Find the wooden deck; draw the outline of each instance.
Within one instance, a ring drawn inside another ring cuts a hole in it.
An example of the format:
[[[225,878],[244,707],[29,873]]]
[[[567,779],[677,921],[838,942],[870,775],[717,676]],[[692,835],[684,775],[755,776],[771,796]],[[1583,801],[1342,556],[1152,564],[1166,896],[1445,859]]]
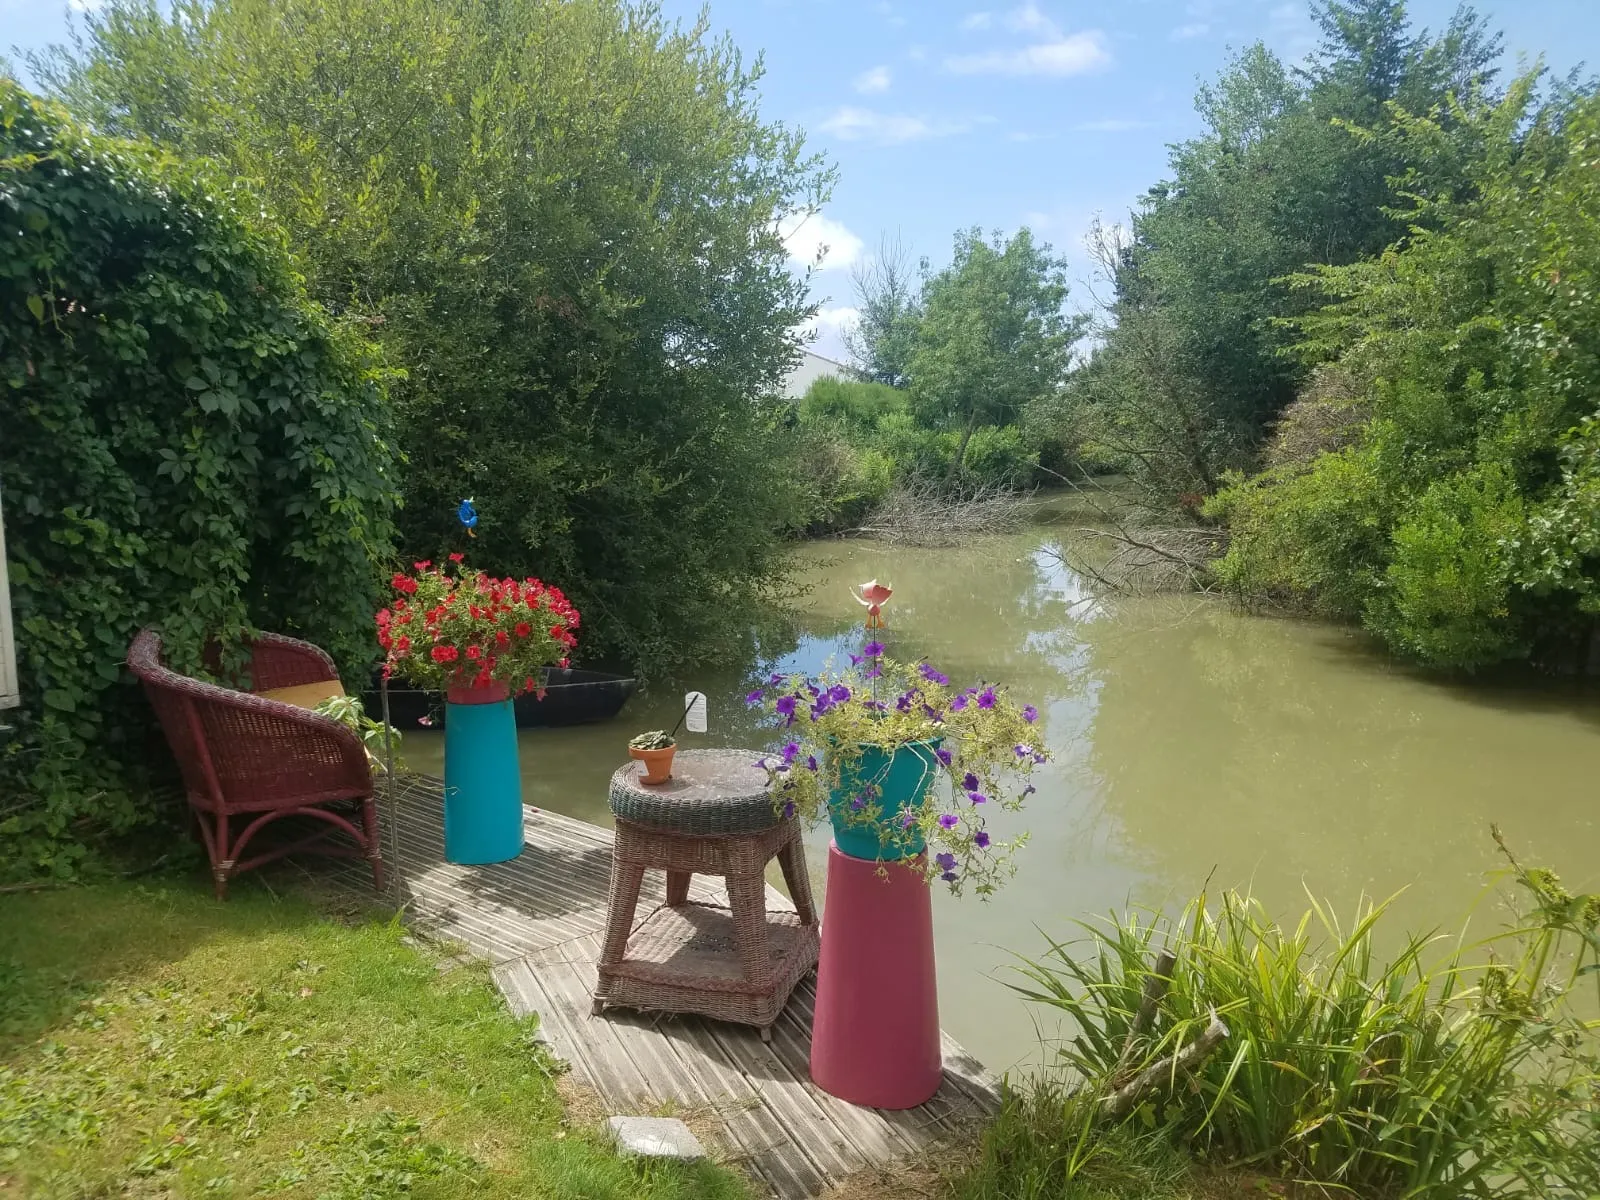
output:
[[[852,1173],[920,1159],[938,1142],[965,1134],[997,1104],[997,1087],[978,1062],[945,1037],[945,1082],[930,1102],[900,1113],[859,1108],[825,1094],[810,1081],[808,1066],[814,980],[801,982],[766,1046],[753,1028],[682,1016],[641,1015],[611,1010],[599,1018],[590,1014],[610,872],[612,831],[541,810],[524,809],[525,851],[512,862],[472,868],[443,861],[442,782],[431,777],[409,776],[396,787],[393,842],[385,830],[385,852],[410,918],[434,935],[459,941],[491,961],[494,977],[516,1013],[538,1013],[542,1037],[614,1114],[650,1113],[668,1107],[710,1114],[725,1157],[737,1162],[782,1200],[816,1197]],[[637,920],[664,901],[664,881],[657,871],[648,874]],[[691,898],[718,904],[727,899],[716,881],[695,877]],[[361,862],[347,869],[350,883],[370,887],[370,876]],[[769,907],[793,909],[785,897],[768,887]]]

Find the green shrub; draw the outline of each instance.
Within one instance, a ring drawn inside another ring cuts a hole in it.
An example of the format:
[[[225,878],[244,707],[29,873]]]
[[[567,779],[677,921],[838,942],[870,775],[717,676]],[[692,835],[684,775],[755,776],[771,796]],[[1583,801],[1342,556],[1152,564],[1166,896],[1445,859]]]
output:
[[[145,146],[96,138],[12,84],[0,80],[0,159],[6,204],[0,223],[0,469],[23,700],[18,735],[0,755],[0,868],[71,870],[87,829],[123,830],[150,819],[155,809],[142,788],[144,766],[170,761],[153,735],[149,709],[120,666],[132,636],[145,623],[160,626],[179,665],[195,666],[203,639],[255,626],[299,634],[327,647],[349,670],[364,669],[374,656],[371,629],[380,564],[390,553],[394,482],[379,381],[367,343],[308,302],[280,241],[252,222],[258,205],[215,178],[178,169]]]
[[[1422,660],[1443,666],[1473,666],[1527,654],[1528,646],[1516,617],[1511,613],[1512,567],[1510,547],[1524,525],[1524,504],[1507,471],[1497,463],[1485,463],[1469,471],[1437,481],[1409,506],[1391,534],[1394,555],[1385,573],[1384,586],[1368,603],[1367,624],[1394,646]]]
[[[1310,469],[1278,468],[1247,480],[1237,475],[1228,476],[1228,485],[1206,503],[1205,514],[1228,524],[1231,536],[1228,552],[1214,566],[1216,577],[1228,590],[1253,599],[1303,608],[1328,616],[1356,620],[1376,589],[1385,553],[1389,502],[1370,450],[1352,449],[1319,457]]]
[[[1512,928],[1497,936],[1435,953],[1433,937],[1412,937],[1386,962],[1375,951],[1386,905],[1364,906],[1345,929],[1319,904],[1292,926],[1277,923],[1249,896],[1227,891],[1213,909],[1202,894],[1176,922],[1157,912],[1135,912],[1088,927],[1086,943],[1057,943],[1042,960],[1026,963],[1019,992],[1069,1018],[1076,1029],[1060,1056],[1087,1081],[1084,1097],[1105,1095],[1194,1042],[1216,1013],[1229,1031],[1214,1053],[1170,1082],[1161,1071],[1124,1120],[1167,1127],[1192,1154],[1217,1165],[1244,1164],[1365,1196],[1588,1196],[1600,1181],[1600,1046],[1578,1006],[1593,1004],[1600,965],[1600,896],[1571,896],[1547,870],[1524,870],[1512,861],[1521,901]],[[1063,1133],[1074,1144],[1090,1144],[1118,1119],[1102,1113],[1099,1128],[1081,1133],[1081,1102]]]
[[[1023,487],[1031,483],[1038,466],[1039,458],[1038,450],[1025,447],[1021,430],[1017,425],[986,427],[975,430],[968,444],[961,474],[969,480],[999,487]]]
[[[865,429],[875,428],[882,416],[907,411],[908,399],[904,391],[881,383],[844,380],[833,377],[823,377],[814,381],[800,401],[798,408],[800,419],[805,422],[835,419]]]

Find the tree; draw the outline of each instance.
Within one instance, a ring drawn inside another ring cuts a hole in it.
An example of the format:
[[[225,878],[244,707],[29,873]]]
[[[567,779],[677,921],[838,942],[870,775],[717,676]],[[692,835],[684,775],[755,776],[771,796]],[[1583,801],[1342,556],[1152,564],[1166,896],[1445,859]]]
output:
[[[891,241],[886,235],[881,239],[877,255],[852,268],[852,284],[860,316],[856,324],[845,333],[844,342],[863,380],[898,387],[909,384],[910,359],[916,340],[920,308],[910,254],[897,237]]]
[[[768,399],[800,350],[794,330],[812,313],[804,282],[790,277],[778,222],[823,200],[832,177],[792,131],[759,118],[755,90],[761,67],[747,68],[730,44],[665,22],[654,6],[607,0],[203,0],[116,0],[89,16],[86,40],[34,69],[96,122],[227,163],[287,225],[317,298],[369,326],[403,376],[392,389],[405,453],[403,545],[415,558],[469,548],[476,564],[498,573],[558,579],[587,617],[585,652],[614,654],[656,670],[711,653],[733,632],[727,607],[771,578],[791,497],[778,467],[781,407]],[[476,542],[466,543],[453,515],[462,497],[473,497],[481,517]]]
[[[923,292],[922,315],[910,361],[914,403],[927,420],[960,431],[960,438],[950,474],[960,472],[973,433],[982,425],[1005,425],[1018,419],[1027,406],[1058,389],[1067,371],[1072,347],[1083,326],[1083,320],[1062,311],[1068,292],[1065,261],[1053,256],[1048,245],[1036,245],[1027,227],[1008,240],[998,235],[988,242],[976,228],[957,234],[952,264],[927,280]]]
[[[1097,378],[1116,385],[1098,392],[1112,421],[1117,406],[1132,406],[1135,427],[1204,432],[1168,454],[1149,444],[1128,468],[1147,477],[1151,494],[1188,495],[1196,482],[1210,486],[1227,468],[1247,465],[1269,430],[1306,380],[1305,368],[1287,353],[1293,335],[1275,321],[1304,311],[1306,297],[1283,285],[1281,278],[1310,264],[1346,265],[1374,255],[1406,234],[1406,193],[1467,187],[1458,158],[1414,158],[1390,135],[1396,105],[1419,114],[1438,108],[1445,126],[1451,123],[1450,95],[1493,97],[1491,87],[1500,43],[1469,8],[1461,8],[1441,35],[1409,31],[1399,0],[1329,0],[1312,8],[1325,36],[1321,47],[1299,70],[1289,70],[1261,44],[1247,48],[1195,99],[1207,132],[1172,149],[1170,179],[1149,190],[1133,219],[1131,242],[1115,268],[1116,305],[1099,350]],[[1170,466],[1180,474],[1163,480],[1150,476]]]

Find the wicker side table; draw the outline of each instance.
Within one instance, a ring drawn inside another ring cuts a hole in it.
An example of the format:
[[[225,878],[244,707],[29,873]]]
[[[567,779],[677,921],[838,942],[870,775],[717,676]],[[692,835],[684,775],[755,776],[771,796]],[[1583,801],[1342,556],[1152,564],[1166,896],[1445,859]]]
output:
[[[661,786],[641,783],[639,764],[631,762],[614,773],[610,787],[611,806],[617,818],[607,926],[593,1001],[595,1014],[609,1005],[645,1010],[692,1013],[759,1027],[764,1041],[796,984],[817,965],[820,934],[797,821],[777,818],[766,792],[767,774],[753,765],[757,755],[748,751],[686,751],[676,755],[673,778]],[[645,870],[663,869],[667,878],[667,904],[633,927]],[[797,911],[766,912],[764,866],[776,856]],[[724,876],[729,897],[728,908],[688,901],[689,881],[695,873]]]

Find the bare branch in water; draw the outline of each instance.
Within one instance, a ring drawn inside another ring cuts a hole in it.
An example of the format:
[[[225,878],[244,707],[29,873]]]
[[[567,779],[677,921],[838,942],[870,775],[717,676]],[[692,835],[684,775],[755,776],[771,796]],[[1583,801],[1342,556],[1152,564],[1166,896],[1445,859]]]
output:
[[[1028,514],[1022,495],[1006,487],[984,484],[958,492],[928,481],[916,480],[895,487],[863,525],[845,534],[919,547],[937,547],[957,544],[975,535],[1014,532],[1027,524]]]

